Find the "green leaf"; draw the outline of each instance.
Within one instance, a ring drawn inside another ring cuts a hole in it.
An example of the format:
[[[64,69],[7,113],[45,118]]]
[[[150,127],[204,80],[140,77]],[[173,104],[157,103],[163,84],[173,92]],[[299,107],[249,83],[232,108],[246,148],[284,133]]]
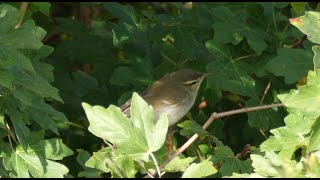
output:
[[[123,145],[123,151],[129,154],[138,156],[146,160],[148,159],[148,154],[144,154],[148,152],[146,137],[135,128],[133,126],[129,120],[121,111],[118,107],[111,105],[106,109],[100,106],[95,106],[93,107],[85,103],[81,103],[84,108],[87,116],[90,123],[89,127],[89,131],[93,134],[112,143],[112,144],[116,144],[119,148]]]
[[[228,48],[227,48],[218,42],[217,42],[213,40],[210,40],[205,43],[206,47],[211,53],[212,54],[218,58],[221,59],[231,59],[231,55]]]
[[[55,160],[61,160],[65,157],[72,155],[73,155],[73,151],[70,149],[64,144],[63,144],[61,139],[56,138],[52,138],[52,139],[45,140],[41,140],[41,141],[35,144],[29,146],[27,150],[28,155],[33,155],[41,157],[48,159]]]
[[[55,119],[61,121],[68,121],[66,117],[62,113],[57,111],[50,106],[50,105],[46,104],[44,100],[33,93],[25,89],[21,88],[20,89],[18,85],[13,91],[13,96],[21,101],[21,103],[25,106],[26,110],[30,115],[30,118],[35,121],[43,128],[52,130],[54,133],[59,134],[58,132],[56,123],[52,120]]]
[[[283,8],[289,4],[288,2],[256,2],[259,4],[264,8],[263,14],[264,14],[266,21],[265,23],[272,24],[270,23],[274,24],[273,22],[287,21],[287,17],[285,16],[274,7]]]
[[[251,28],[249,29],[251,30],[242,32],[242,33],[246,38],[248,43],[251,48],[252,49],[259,55],[261,55],[263,51],[267,49],[267,45],[264,39],[266,35],[266,32],[259,28]]]
[[[11,156],[11,160],[12,166],[14,170],[10,176],[13,177],[30,177],[28,172],[35,178],[48,177],[46,178],[53,177],[58,177],[62,178],[64,174],[68,173],[68,168],[61,164],[47,159],[57,160],[61,160],[62,158],[73,154],[73,152],[62,143],[60,139],[50,139],[48,140],[43,140],[36,144],[29,146],[27,152],[23,150],[22,146],[18,146]]]
[[[131,178],[135,177],[136,172],[134,163],[132,159],[130,157],[119,152],[112,152],[111,148],[104,148],[97,152],[94,152],[93,156],[87,161],[85,165],[89,167],[99,169],[105,172],[112,172],[113,177]]]
[[[157,124],[154,124],[154,112],[152,106],[148,105],[137,93],[133,93],[131,104],[130,112],[131,116],[131,120],[134,126],[140,130],[145,136],[147,140],[149,150],[152,152],[159,150],[164,143],[166,139],[166,136],[168,128],[168,119],[166,115],[165,114],[161,114],[158,120],[155,120]]]
[[[192,162],[196,159],[195,158],[190,157],[182,159],[180,157],[176,157],[168,163],[163,170],[163,171],[168,172],[174,172],[185,171],[190,164]]]
[[[9,98],[4,99],[4,103],[6,104],[7,112],[10,117],[12,123],[15,129],[15,132],[18,139],[22,146],[25,147],[27,146],[26,138],[30,135],[30,131],[28,127],[26,125],[22,118],[22,116],[20,112],[16,107],[15,105],[14,98],[7,97]]]
[[[48,16],[49,16],[50,9],[51,5],[50,2],[31,2],[30,5],[31,3],[31,8],[35,11],[39,11]]]
[[[307,78],[307,85],[319,85],[320,83],[320,69],[316,69],[315,71],[309,71]]]
[[[81,149],[77,149],[78,154],[77,159],[78,162],[84,170],[79,172],[78,175],[79,177],[94,178],[101,178],[101,176],[102,172],[99,170],[87,167],[85,164],[90,158],[90,154],[88,152]]]
[[[222,44],[231,43],[235,45],[239,44],[242,39],[243,39],[243,34],[242,36],[241,31],[248,30],[249,28],[239,20],[239,16],[237,16],[227,7],[222,6],[222,7],[213,8],[212,11],[215,12],[215,16],[217,16],[219,20],[222,20],[222,22],[216,22],[212,25],[215,31],[214,39],[213,40],[218,43],[224,43]]]
[[[320,102],[320,85],[306,85],[298,88],[298,90],[291,90],[290,93],[286,94],[278,95],[278,97],[285,106],[291,108],[297,109],[303,112],[313,114],[316,116],[320,115],[319,114]]]
[[[236,157],[235,158],[234,154],[230,148],[226,146],[220,146],[214,148],[215,152],[214,156],[212,158],[212,162],[215,164],[217,164],[221,162],[222,161],[224,161],[223,165],[220,167],[219,171],[222,175],[223,176],[228,176],[233,175],[231,174],[235,172],[240,173],[250,173],[252,170],[252,168],[250,164],[250,161],[246,160],[247,161],[242,161]]]
[[[74,93],[76,94],[80,97],[82,97],[88,93],[90,89],[96,88],[98,87],[98,83],[96,79],[91,76],[88,75],[88,74],[81,71],[76,71],[78,72],[74,72],[73,75],[75,84],[75,88],[78,90]]]
[[[305,2],[293,2],[289,3],[291,4],[293,10],[298,14],[303,14],[301,13],[305,12],[305,6],[309,3]]]
[[[129,5],[122,5],[119,3],[113,2],[109,2],[104,4],[104,8],[106,9],[114,15],[119,18],[120,18],[121,22],[128,23],[132,25],[136,25],[137,23],[137,19],[135,11],[133,7]]]
[[[283,116],[279,113],[279,109],[277,108],[273,108],[275,109],[267,109],[258,111],[250,112],[246,113],[248,114],[248,122],[250,126],[251,127],[255,127],[261,129],[265,131],[272,128],[278,127],[284,123],[282,122]],[[257,99],[253,98],[250,99],[250,100],[245,103],[246,107],[251,107],[259,105],[260,103]]]
[[[242,174],[234,173],[233,172],[232,176],[224,176],[224,178],[264,178],[264,177],[256,173],[247,174],[247,173]]]
[[[1,4],[0,6],[0,10],[2,13],[0,17],[0,26],[5,28],[0,29],[0,33],[3,34],[0,39],[0,47],[3,48],[12,50],[23,49],[38,49],[43,45],[41,41],[41,39],[43,39],[46,34],[45,30],[39,27],[35,26],[35,25],[34,21],[29,20],[24,23],[19,29],[15,29],[14,27],[19,20],[20,16],[20,14],[17,10],[10,6],[5,4]],[[11,44],[14,42],[14,45]],[[11,21],[13,22],[8,22]],[[28,34],[27,36],[25,35]]]
[[[319,58],[320,52],[320,46],[313,46],[312,49],[314,53],[313,62],[314,66],[314,70],[319,69],[320,67],[320,56]]]
[[[111,149],[109,148],[103,148],[97,152],[93,152],[93,155],[90,159],[86,161],[85,166],[92,168],[94,168],[100,170],[104,172],[110,172],[110,170],[105,164],[105,159],[109,157],[111,152]]]
[[[148,106],[144,100],[135,93],[134,93],[132,97],[130,112],[131,110],[131,121],[129,121],[119,108],[112,105],[105,109],[100,106],[91,107],[89,104],[82,103],[90,123],[89,130],[91,132],[95,135],[113,143],[123,152],[129,155],[135,159],[141,159],[145,161],[149,161],[149,153],[158,150],[164,144],[168,127],[168,120],[165,115],[161,115],[158,121],[154,125],[154,114],[152,106]]]
[[[303,162],[306,168],[306,177],[315,178],[319,177],[320,176],[320,172],[319,151],[318,151],[314,153],[311,153],[309,157],[305,158],[302,159]]]
[[[197,164],[196,163],[192,163],[185,171],[182,176],[182,178],[199,178],[206,177],[210,175],[215,174],[217,171],[214,167],[212,162],[209,161],[209,159]]]
[[[312,56],[310,52],[305,50],[299,49],[282,48],[278,48],[277,51],[277,57],[273,58],[269,62],[265,67],[268,71],[277,76],[282,76],[284,77],[287,84],[291,84],[297,82],[301,77],[306,76],[308,71],[312,68],[312,63],[311,59]]]
[[[294,160],[284,159],[279,158],[275,153],[271,152],[266,152],[266,157],[263,157],[260,155],[253,154],[250,156],[253,162],[252,161],[252,165],[254,168],[254,172],[255,172],[260,175],[266,177],[275,177],[279,178],[284,177],[282,178],[297,177],[303,177],[302,172],[302,164],[295,161]]]
[[[307,149],[307,153],[309,153],[313,151],[319,150],[320,148],[319,139],[320,141],[320,118],[317,118],[313,125],[312,124],[311,133],[309,144]],[[309,128],[310,130],[310,127]]]
[[[228,91],[245,96],[254,97],[256,96],[255,83],[253,79],[249,75],[249,73],[253,73],[254,69],[248,64],[242,61],[228,60],[215,60],[206,66],[207,71],[211,73],[207,78],[208,85],[214,89],[220,89]],[[213,42],[208,41],[206,44],[208,49],[211,50],[214,46]],[[215,54],[215,52],[213,51],[210,53]]]
[[[320,14],[319,12],[311,11],[307,11],[304,16],[301,16],[297,18],[294,18],[290,19],[290,23],[295,26],[302,32],[307,35],[308,39],[312,42],[319,44],[320,44],[320,37],[318,31],[319,27],[320,29],[320,24],[319,17],[320,19]]]
[[[186,136],[192,135],[196,133],[200,135],[200,136],[209,135],[209,133],[207,131],[203,130],[202,126],[201,126],[195,122],[191,120],[185,120],[187,121],[183,121],[183,122],[178,124],[178,127],[182,128],[182,130],[180,132],[181,135]]]

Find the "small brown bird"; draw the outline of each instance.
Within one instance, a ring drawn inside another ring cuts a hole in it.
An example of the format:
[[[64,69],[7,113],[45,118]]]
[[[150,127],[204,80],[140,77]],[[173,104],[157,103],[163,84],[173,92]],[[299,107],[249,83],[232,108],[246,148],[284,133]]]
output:
[[[202,73],[194,71],[190,69],[183,69],[172,73],[167,74],[159,80],[153,83],[142,95],[143,99],[150,105],[152,105],[155,112],[155,120],[157,121],[161,113],[167,113],[168,118],[169,122],[169,127],[175,124],[184,117],[186,113],[190,110],[194,103],[200,86],[205,77],[207,77],[208,73]],[[128,116],[130,116],[130,111],[131,99],[125,103],[125,104],[121,106],[122,111]]]

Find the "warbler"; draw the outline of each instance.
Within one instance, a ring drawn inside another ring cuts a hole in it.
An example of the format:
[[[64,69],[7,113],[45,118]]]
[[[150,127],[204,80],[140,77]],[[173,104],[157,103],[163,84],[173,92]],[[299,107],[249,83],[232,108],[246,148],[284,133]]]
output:
[[[157,121],[159,117],[162,113],[166,113],[169,121],[169,126],[174,125],[186,115],[193,105],[196,99],[198,92],[200,86],[203,81],[208,75],[208,73],[202,73],[189,69],[183,69],[166,75],[152,84],[141,96],[148,104],[152,106],[155,112],[155,120]],[[129,117],[130,115],[130,111],[131,99],[121,106],[121,110]]]

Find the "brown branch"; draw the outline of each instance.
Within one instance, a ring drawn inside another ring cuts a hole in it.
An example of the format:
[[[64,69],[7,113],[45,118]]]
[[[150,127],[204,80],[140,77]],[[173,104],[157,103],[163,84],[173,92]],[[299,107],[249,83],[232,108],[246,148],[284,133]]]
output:
[[[307,35],[305,35],[293,45],[293,48],[297,48],[298,47],[307,39]]]
[[[265,90],[262,98],[260,102],[261,105],[266,95],[270,88],[271,84],[271,80],[270,80]]]
[[[245,108],[234,110],[218,113],[212,113],[210,117],[203,126],[203,129],[207,129],[212,122],[216,119],[218,119],[222,117],[228,116],[236,114],[245,113],[260,110],[267,109],[277,107],[281,107],[285,106],[281,103],[277,104],[273,104],[269,105],[258,106],[247,108]],[[198,134],[194,134],[176,153],[168,159],[162,164],[158,167],[161,169],[173,159],[178,156],[186,150],[199,136]],[[151,176],[147,175],[146,174],[145,178],[149,178]],[[152,175],[154,175],[153,173]]]
[[[250,144],[249,144],[245,145],[245,146],[241,153],[238,153],[236,156],[236,158],[241,158],[245,156],[249,153],[252,153]]]

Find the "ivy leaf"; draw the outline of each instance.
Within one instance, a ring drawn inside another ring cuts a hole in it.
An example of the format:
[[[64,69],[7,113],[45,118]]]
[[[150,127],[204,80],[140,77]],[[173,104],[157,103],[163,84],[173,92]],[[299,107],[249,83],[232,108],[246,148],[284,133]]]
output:
[[[234,154],[230,148],[226,146],[220,146],[214,148],[215,152],[214,156],[212,158],[212,162],[215,164],[217,164],[221,162],[221,161],[225,161],[219,170],[219,171],[222,175],[223,176],[228,176],[232,175],[233,172],[242,173],[250,173],[252,170],[252,168],[249,160],[243,161],[239,160],[238,158],[234,156]]]
[[[290,19],[290,23],[298,28],[302,33],[306,34],[309,40],[315,43],[320,44],[320,37],[317,29],[319,29],[320,27],[320,21],[319,23],[320,14],[319,12],[311,11],[307,11],[304,16],[301,16],[297,18],[292,18]]]
[[[185,171],[182,176],[182,178],[199,178],[206,177],[210,175],[215,174],[217,171],[214,167],[212,162],[208,159],[200,163],[196,164],[197,163],[192,163]]]
[[[291,84],[297,82],[301,77],[306,76],[308,71],[312,68],[312,54],[308,51],[300,49],[281,48],[277,48],[277,57],[273,58],[269,62],[265,67],[268,71],[277,76],[282,76],[284,77],[287,84]]]
[[[190,157],[182,159],[178,157],[176,157],[168,163],[165,167],[163,171],[168,172],[174,172],[185,171],[190,164],[190,163],[194,161],[195,158]]]
[[[168,120],[165,114],[161,115],[158,121],[154,125],[154,114],[152,106],[148,106],[146,102],[135,92],[132,97],[131,106],[131,121],[121,112],[120,108],[112,105],[105,109],[100,106],[92,107],[84,102],[83,104],[86,114],[90,123],[89,130],[91,132],[95,135],[113,143],[123,152],[129,155],[135,159],[141,159],[145,161],[149,161],[149,153],[156,151],[164,144],[168,127]]]

